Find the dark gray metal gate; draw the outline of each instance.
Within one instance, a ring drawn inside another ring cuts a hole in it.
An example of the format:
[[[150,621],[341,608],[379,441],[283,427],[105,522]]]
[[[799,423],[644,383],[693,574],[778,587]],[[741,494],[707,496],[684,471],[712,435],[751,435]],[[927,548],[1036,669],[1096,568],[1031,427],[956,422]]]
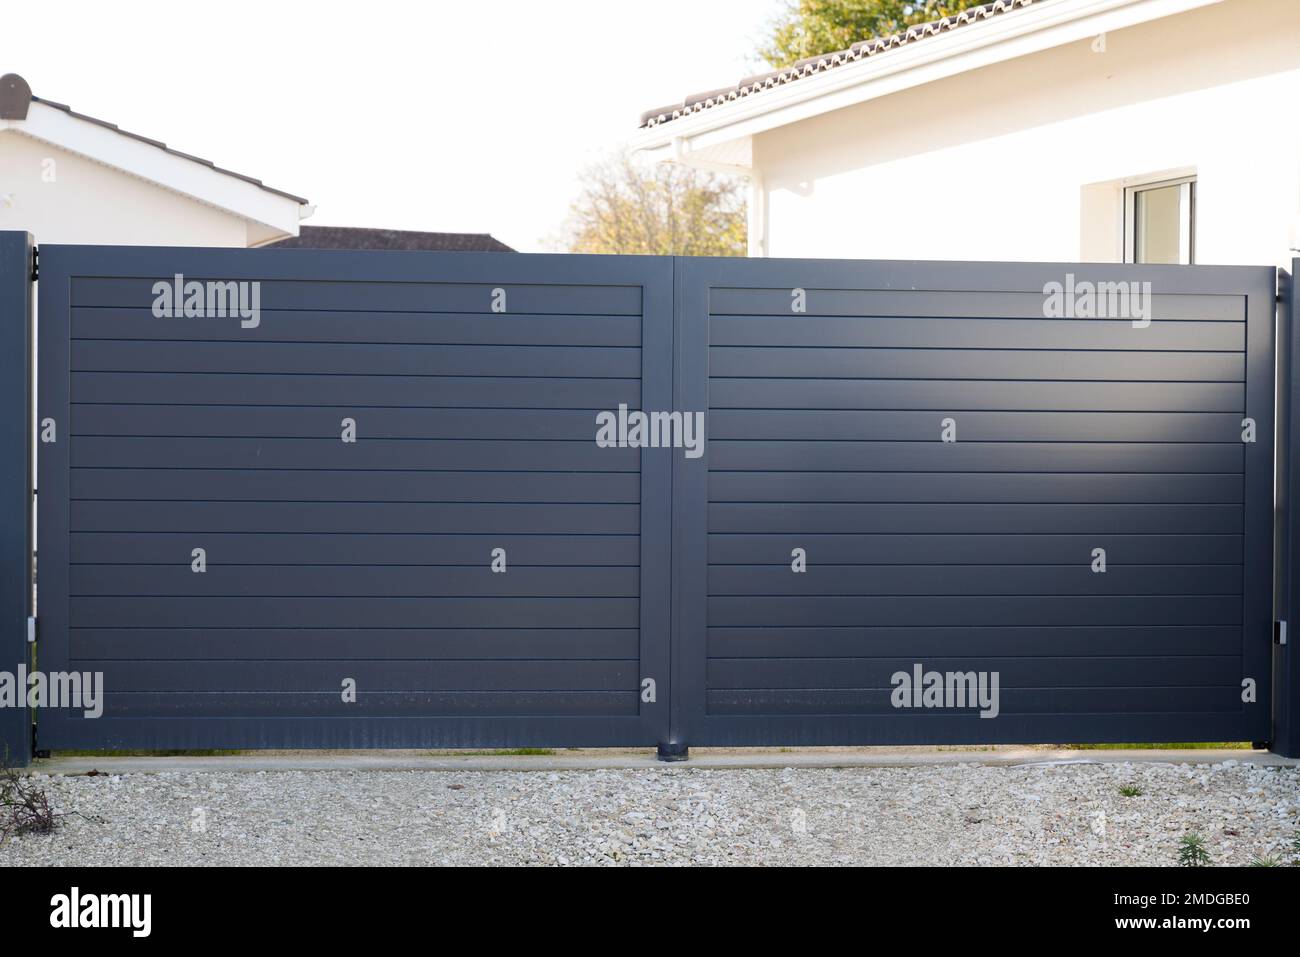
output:
[[[676,461],[674,487],[674,739],[701,745],[1268,739],[1270,710],[1274,269],[948,263],[688,260],[679,265],[677,406],[708,409],[709,443],[705,458]],[[1152,282],[1155,321],[1145,328],[1116,319],[1044,318],[1047,283]],[[892,676],[917,668],[938,673],[1000,673],[1000,715],[989,721],[970,709],[894,707]],[[1091,571],[1096,547],[1106,551],[1106,573]],[[1257,441],[1243,442],[1243,418],[1254,419]],[[792,551],[806,551],[807,571],[793,572]],[[1254,703],[1243,701],[1244,680],[1254,679]],[[940,441],[948,419],[957,441]]]
[[[1270,737],[1274,270],[1266,269],[50,247],[41,248],[38,417],[53,440],[39,443],[40,667],[104,673],[108,691],[104,718],[42,711],[41,748],[523,746],[1266,740]],[[673,449],[597,448],[594,415],[618,408],[707,412],[708,443],[701,459]],[[1126,318],[1044,318],[1048,283],[1151,282],[1155,321],[1142,329]],[[156,318],[154,283],[260,282],[260,318]],[[971,707],[897,707],[894,676],[924,672],[999,676],[999,716],[989,721]],[[493,549],[504,549],[506,572],[492,571]]]
[[[52,710],[38,719],[41,748],[122,747],[653,745],[665,737],[667,700],[643,701],[642,679],[667,680],[669,463],[666,456],[594,446],[596,410],[670,404],[671,261],[665,259],[159,249],[45,246],[41,250],[39,417],[54,420],[57,440],[39,445],[40,662],[44,669],[103,673],[108,695],[102,719]],[[260,319],[154,317],[155,285],[183,281],[260,282]],[[505,573],[491,569],[494,549],[504,549]],[[206,572],[194,572],[195,548],[205,549]],[[345,419],[355,421],[355,442],[343,442]],[[355,682],[355,702],[343,700],[347,681]]]

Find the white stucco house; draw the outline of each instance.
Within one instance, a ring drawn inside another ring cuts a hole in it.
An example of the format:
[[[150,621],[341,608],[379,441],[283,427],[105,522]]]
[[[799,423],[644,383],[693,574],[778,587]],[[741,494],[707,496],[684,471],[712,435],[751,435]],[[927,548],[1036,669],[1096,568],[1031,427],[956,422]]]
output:
[[[0,230],[28,230],[40,242],[132,245],[259,246],[299,235],[299,222],[314,211],[307,200],[175,149],[162,142],[125,131],[108,122],[81,114],[66,106],[36,97],[23,77],[10,73],[0,78]]]
[[[750,177],[750,252],[754,256],[1195,263],[1289,265],[1300,239],[1300,8],[1298,0],[998,0],[959,15],[688,98],[644,114],[632,145],[651,157]]]

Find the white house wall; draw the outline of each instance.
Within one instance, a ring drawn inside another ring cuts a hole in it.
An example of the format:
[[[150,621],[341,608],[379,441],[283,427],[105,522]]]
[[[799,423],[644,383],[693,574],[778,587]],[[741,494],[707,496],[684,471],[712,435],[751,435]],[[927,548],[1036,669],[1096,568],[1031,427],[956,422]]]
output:
[[[766,196],[765,252],[773,256],[1019,260],[1122,259],[1122,196],[1128,178],[1192,172],[1197,176],[1197,262],[1229,264],[1289,264],[1300,221],[1300,83],[1300,3],[1290,0],[1232,0],[1223,4],[1108,34],[1103,54],[1084,41],[983,69],[766,132],[754,137],[755,162]]]
[[[249,231],[257,225],[130,175],[14,131],[0,132],[0,230],[28,230],[38,242],[131,245],[183,245],[243,247],[259,241]],[[53,161],[53,181],[48,181],[49,160]]]

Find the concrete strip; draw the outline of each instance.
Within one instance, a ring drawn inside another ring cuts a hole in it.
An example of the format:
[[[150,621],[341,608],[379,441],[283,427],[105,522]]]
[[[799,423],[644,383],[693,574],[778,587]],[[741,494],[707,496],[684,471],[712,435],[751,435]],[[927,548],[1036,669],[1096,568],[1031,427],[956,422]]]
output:
[[[717,770],[736,769],[913,767],[966,764],[993,766],[1040,766],[1069,763],[1097,764],[1130,763],[1216,764],[1226,761],[1265,766],[1300,766],[1300,759],[1287,759],[1269,752],[1237,749],[1207,750],[1072,750],[1037,747],[1003,746],[977,749],[888,747],[868,748],[752,749],[694,749],[687,763],[660,763],[650,749],[595,749],[565,750],[546,755],[525,755],[484,752],[401,751],[257,752],[229,756],[163,757],[141,756],[117,757],[57,756],[36,761],[31,770],[37,773],[76,775],[93,770],[107,774],[216,771],[272,772],[281,771],[563,771],[688,768]]]

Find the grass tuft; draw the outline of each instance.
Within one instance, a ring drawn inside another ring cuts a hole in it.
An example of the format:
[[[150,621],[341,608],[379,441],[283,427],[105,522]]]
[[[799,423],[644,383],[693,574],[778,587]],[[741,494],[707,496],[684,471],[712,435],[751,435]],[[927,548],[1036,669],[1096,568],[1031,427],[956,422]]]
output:
[[[1192,832],[1183,836],[1180,841],[1177,858],[1179,866],[1190,867],[1197,867],[1210,866],[1212,862],[1204,839],[1197,832]]]

